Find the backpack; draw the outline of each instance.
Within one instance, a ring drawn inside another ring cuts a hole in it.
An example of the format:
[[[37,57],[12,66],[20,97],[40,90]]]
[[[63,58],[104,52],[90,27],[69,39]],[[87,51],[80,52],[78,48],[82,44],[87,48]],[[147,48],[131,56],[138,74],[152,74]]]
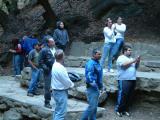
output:
[[[71,81],[73,82],[77,82],[81,81],[81,77],[75,72],[68,72],[68,75]]]

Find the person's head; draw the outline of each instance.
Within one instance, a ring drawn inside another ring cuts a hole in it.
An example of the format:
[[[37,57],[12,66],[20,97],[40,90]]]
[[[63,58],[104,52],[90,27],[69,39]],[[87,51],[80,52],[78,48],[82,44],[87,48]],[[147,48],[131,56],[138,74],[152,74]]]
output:
[[[120,24],[122,23],[122,17],[119,16],[117,19],[117,23]]]
[[[62,29],[64,29],[64,23],[62,21],[58,21],[57,24],[57,28]]]
[[[13,38],[15,39],[11,39],[13,40],[11,41],[14,47],[16,47],[19,43],[19,39],[17,38]]]
[[[92,54],[93,59],[98,60],[102,59],[101,58],[101,51],[98,49],[93,49]]]
[[[40,43],[36,43],[32,46],[34,46],[34,50],[35,48],[38,52],[41,48],[41,44]]]
[[[54,55],[57,62],[59,62],[63,63],[64,58],[64,54],[63,50],[59,49],[57,50],[56,51]]]
[[[109,18],[108,17],[105,24],[107,27],[111,27],[112,25],[112,20]]]
[[[127,45],[124,45],[122,52],[123,54],[127,56],[131,56],[132,51],[131,46]]]
[[[51,37],[47,39],[47,43],[50,48],[54,47],[55,46],[55,42],[53,38]]]

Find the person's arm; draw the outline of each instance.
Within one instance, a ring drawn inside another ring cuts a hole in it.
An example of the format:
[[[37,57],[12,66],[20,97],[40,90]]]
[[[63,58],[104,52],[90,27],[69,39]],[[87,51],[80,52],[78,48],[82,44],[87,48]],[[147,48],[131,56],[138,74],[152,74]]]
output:
[[[113,34],[113,30],[110,30],[106,28],[104,28],[104,34],[110,38],[111,38]]]
[[[58,36],[56,30],[54,30],[53,37],[53,38],[57,44],[58,41]]]
[[[135,66],[136,69],[138,69],[140,62],[140,56],[138,56],[137,59]]]
[[[58,73],[60,78],[59,79],[62,84],[67,88],[71,88],[75,85],[74,84],[70,79],[68,75],[67,71],[64,67],[60,67]]]
[[[46,55],[46,51],[44,47],[40,52],[39,55],[39,66],[45,71],[43,72],[48,72],[49,70],[49,69],[45,63],[46,57],[45,59]]]
[[[126,25],[124,24],[121,26],[116,28],[116,31],[122,33],[124,33],[126,30]]]
[[[94,69],[95,69],[93,64],[89,64],[85,66],[87,67],[85,68],[86,70],[86,74],[85,74],[87,79],[87,83],[91,85],[93,88],[98,89],[98,86],[96,82],[97,78],[98,77],[94,76]]]
[[[34,59],[34,55],[33,51],[31,51],[28,56],[28,61],[32,68],[37,69],[38,69],[36,65],[32,62],[33,57]]]
[[[68,43],[69,41],[69,36],[67,31],[66,29],[67,41]]]
[[[22,48],[20,44],[16,45],[18,46],[16,50],[15,48],[16,53],[21,53],[22,52]]]

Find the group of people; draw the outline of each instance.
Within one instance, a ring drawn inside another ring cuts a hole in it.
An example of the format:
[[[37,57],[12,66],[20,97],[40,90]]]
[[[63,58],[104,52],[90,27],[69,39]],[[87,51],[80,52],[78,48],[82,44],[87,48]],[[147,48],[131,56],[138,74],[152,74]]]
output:
[[[85,68],[85,72],[86,94],[89,105],[82,115],[81,120],[96,120],[96,115],[100,93],[104,91],[103,80],[103,68],[105,61],[106,57],[108,57],[108,71],[113,73],[112,66],[112,61],[117,59],[116,66],[117,64],[117,71],[118,88],[119,88],[118,92],[117,103],[115,109],[116,114],[121,117],[123,115],[129,115],[128,110],[129,104],[135,87],[136,81],[136,70],[138,67],[140,61],[140,57],[133,59],[131,55],[132,50],[130,46],[124,44],[124,33],[126,30],[126,25],[122,23],[122,18],[118,17],[117,23],[113,24],[112,25],[112,21],[109,17],[106,22],[106,26],[103,31],[105,39],[102,57],[101,56],[101,50],[95,48],[92,53],[92,58],[86,63]],[[37,39],[33,39],[28,41],[29,38],[25,36],[22,46],[19,42],[13,47],[16,49],[9,49],[14,54],[13,61],[19,63],[17,57],[23,50],[27,45],[27,49],[24,54],[27,55],[27,60],[28,64],[32,69],[32,74],[31,79],[28,90],[27,95],[32,97],[38,94],[36,90],[37,90],[37,84],[39,80],[39,76],[43,73],[44,79],[44,106],[51,109],[50,101],[52,95],[56,104],[55,111],[53,115],[53,120],[65,120],[65,115],[67,111],[68,89],[73,87],[74,83],[70,79],[68,75],[67,71],[63,64],[64,62],[64,52],[66,45],[69,40],[68,34],[66,29],[64,29],[64,22],[57,22],[57,28],[54,32],[53,36],[50,34],[45,33],[43,44],[40,44]],[[17,69],[17,64],[15,64],[16,75],[19,74],[22,68]],[[118,56],[121,50],[122,48],[122,55]],[[32,46],[34,48],[29,48]]]
[[[109,72],[114,72],[112,68],[112,62],[117,59],[118,56],[121,50],[123,45],[124,45],[124,34],[126,30],[126,25],[122,22],[122,18],[120,17],[118,17],[117,21],[118,22],[113,24],[111,18],[108,18],[105,24],[107,26],[105,26],[103,31],[105,39],[104,42],[102,57],[100,61],[101,66],[103,67],[105,62],[106,57],[108,57],[108,65],[107,67]]]
[[[85,68],[86,85],[87,91],[86,93],[89,106],[87,108],[83,114],[81,118],[81,120],[96,120],[96,115],[98,104],[99,97],[100,93],[104,91],[103,80],[102,81],[103,73],[103,69],[106,57],[108,57],[108,72],[114,72],[112,68],[112,62],[116,60],[117,70],[117,77],[118,87],[117,102],[115,108],[115,112],[120,118],[124,115],[130,116],[129,110],[129,106],[132,101],[133,94],[136,84],[136,69],[138,68],[140,61],[140,56],[135,57],[137,58],[132,58],[132,50],[131,46],[127,45],[124,44],[124,34],[126,30],[126,25],[122,22],[122,18],[118,16],[117,23],[112,24],[112,20],[109,17],[106,21],[106,26],[105,26],[103,31],[105,40],[103,49],[102,58],[101,55],[101,51],[97,49],[93,49],[92,59],[87,62]],[[122,54],[120,55],[121,50],[122,50]]]

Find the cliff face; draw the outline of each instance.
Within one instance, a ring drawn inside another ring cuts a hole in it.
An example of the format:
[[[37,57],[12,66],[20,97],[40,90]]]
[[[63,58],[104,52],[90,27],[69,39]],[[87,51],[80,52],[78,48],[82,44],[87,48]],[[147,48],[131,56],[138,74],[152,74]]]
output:
[[[105,21],[108,17],[112,18],[115,23],[117,16],[121,16],[124,18],[124,22],[127,26],[126,41],[138,41],[155,42],[159,41],[160,35],[159,36],[160,30],[160,23],[159,25],[160,17],[160,1],[158,0],[150,1],[152,0],[11,0],[13,1],[7,0],[0,0],[0,53],[7,50],[9,46],[8,42],[13,38],[16,37],[20,38],[28,32],[32,33],[36,32],[42,34],[44,30],[48,27],[54,29],[55,24],[58,19],[64,21],[69,32],[71,41],[83,41],[87,43],[94,41],[103,41],[103,36],[102,32],[104,25]],[[1,53],[0,56],[1,59]]]
[[[147,37],[148,33],[157,36],[160,31],[158,28],[160,27],[159,23],[160,19],[160,1],[158,0],[150,1],[152,0],[92,0],[44,0],[15,0],[11,1],[7,0],[1,0],[0,3],[0,36],[1,34],[0,41],[6,41],[10,40],[14,35],[19,37],[23,36],[25,32],[36,32],[40,33],[44,31],[48,27],[54,28],[55,21],[59,19],[65,21],[66,25],[69,30],[70,34],[72,40],[81,40],[86,42],[93,41],[98,41],[101,39],[103,39],[102,30],[104,26],[104,23],[107,17],[111,17],[115,21],[118,16],[122,16],[124,19],[124,21],[127,25],[128,30],[127,31],[127,37],[138,37],[143,35]]]

